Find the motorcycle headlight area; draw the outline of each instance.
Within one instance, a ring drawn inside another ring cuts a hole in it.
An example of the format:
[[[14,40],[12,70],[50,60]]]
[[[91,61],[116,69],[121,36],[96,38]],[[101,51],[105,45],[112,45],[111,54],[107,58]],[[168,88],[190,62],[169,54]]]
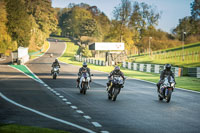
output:
[[[175,85],[175,83],[171,83],[171,87],[174,87]]]

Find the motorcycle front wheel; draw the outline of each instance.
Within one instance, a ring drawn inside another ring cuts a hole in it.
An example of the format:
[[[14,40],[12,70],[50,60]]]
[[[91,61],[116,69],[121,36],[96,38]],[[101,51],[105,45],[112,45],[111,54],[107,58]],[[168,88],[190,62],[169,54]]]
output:
[[[83,93],[85,96],[87,88],[87,83],[84,83],[83,88]]]
[[[159,95],[158,94],[158,99],[161,101],[164,99]]]
[[[53,74],[53,79],[56,79],[57,75],[55,74]]]
[[[166,97],[166,102],[169,103],[171,99],[172,90],[168,90],[168,93]]]
[[[114,88],[114,91],[112,97],[112,101],[116,101],[117,96],[119,92],[119,89]]]

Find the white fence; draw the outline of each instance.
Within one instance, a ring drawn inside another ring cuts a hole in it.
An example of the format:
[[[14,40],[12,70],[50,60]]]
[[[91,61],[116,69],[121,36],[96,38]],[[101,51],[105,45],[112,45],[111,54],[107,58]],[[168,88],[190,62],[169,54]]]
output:
[[[164,65],[152,64],[143,64],[135,63],[127,62],[123,62],[123,65],[121,65],[125,68],[133,70],[138,71],[146,72],[159,73],[164,69]],[[177,77],[181,76],[181,68],[177,67],[172,67],[172,71],[174,72],[176,78]],[[200,72],[200,69],[199,70]]]
[[[146,72],[156,73],[160,73],[164,68],[164,65],[152,64],[133,63],[129,62],[123,62],[122,67],[125,68],[132,70]],[[77,57],[75,57],[77,61],[83,62],[87,62],[93,64],[101,66],[105,66],[106,64],[106,62],[105,61],[92,59],[76,56]],[[175,75],[175,77],[179,77],[181,76],[182,68],[176,67],[172,67],[172,70]],[[195,77],[200,78],[200,67],[197,67],[196,69],[197,73]]]

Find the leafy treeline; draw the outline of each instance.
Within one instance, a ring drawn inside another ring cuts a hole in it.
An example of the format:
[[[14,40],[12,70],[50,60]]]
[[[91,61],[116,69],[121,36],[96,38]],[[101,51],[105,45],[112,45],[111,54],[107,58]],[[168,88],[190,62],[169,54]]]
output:
[[[21,46],[25,47],[29,47],[32,49],[36,49],[41,48],[41,47],[44,43],[44,42],[51,32],[55,31],[57,26],[57,20],[56,16],[55,11],[51,6],[51,1],[49,0],[0,0],[0,14],[1,18],[0,25],[0,52],[4,54],[6,50],[14,50],[18,47]]]
[[[147,3],[132,2],[129,0],[121,0],[121,2],[113,11],[113,20],[109,20],[108,17],[95,6],[91,6],[87,4],[83,3],[79,4],[71,4],[66,8],[60,9],[56,9],[58,16],[60,30],[56,33],[60,33],[64,36],[72,37],[77,39],[80,43],[84,43],[86,44],[91,41],[103,41],[120,42],[124,42],[126,46],[126,50],[130,53],[136,53],[145,52],[149,51],[149,44],[151,44],[150,50],[156,50],[168,48],[177,46],[182,44],[181,34],[182,28],[182,24],[185,29],[187,29],[184,24],[187,22],[182,23],[180,20],[180,23],[174,31],[173,34],[170,34],[161,30],[155,28],[158,24],[161,14],[155,7],[145,4]],[[188,29],[193,27],[197,31],[193,31],[187,33],[188,43],[199,41],[198,36],[199,38],[198,30],[200,29],[197,20],[193,17],[198,18],[199,8],[198,0],[195,0],[191,5],[193,15],[190,18],[196,21],[192,22],[188,25]],[[189,41],[189,37],[194,39]]]
[[[183,41],[184,40],[185,40],[187,44],[188,43],[196,42],[200,41],[200,0],[194,0],[191,4],[191,16],[187,16],[179,20],[179,24],[178,25],[173,31],[174,34],[178,39]]]

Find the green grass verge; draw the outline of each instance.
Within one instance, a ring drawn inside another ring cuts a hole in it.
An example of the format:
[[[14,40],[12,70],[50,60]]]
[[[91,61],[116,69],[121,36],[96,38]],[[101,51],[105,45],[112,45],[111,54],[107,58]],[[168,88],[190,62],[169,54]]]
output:
[[[32,127],[28,126],[17,125],[13,124],[9,125],[2,125],[1,123],[0,128],[0,133],[70,133],[65,131],[56,130],[45,128]]]
[[[183,51],[182,50],[182,46],[177,47],[168,49],[166,49],[158,51],[154,51],[154,53],[158,53],[150,56],[148,54],[136,55],[129,57],[130,62],[131,61],[134,61],[140,63],[160,64],[164,64],[169,63],[173,65],[173,66],[188,67],[195,67],[200,66],[200,52],[199,54],[200,48],[200,42],[196,43],[190,44],[188,44],[184,46],[184,60],[182,60],[182,55]]]
[[[121,68],[125,75],[126,76],[138,79],[140,79],[157,83],[159,80],[160,75],[159,74],[143,72],[130,70],[129,69]],[[182,76],[184,77],[177,77],[176,80],[177,84],[176,87],[181,88],[198,91],[200,91],[200,79],[199,79],[192,77],[188,77]],[[78,47],[72,43],[68,44],[67,48],[63,56],[59,58],[59,60],[65,62],[69,64],[80,66],[82,66],[82,62],[79,62],[74,60],[74,56]],[[106,72],[110,72],[115,68],[112,66],[99,66],[91,64],[88,63],[88,67],[94,70],[96,70]]]

